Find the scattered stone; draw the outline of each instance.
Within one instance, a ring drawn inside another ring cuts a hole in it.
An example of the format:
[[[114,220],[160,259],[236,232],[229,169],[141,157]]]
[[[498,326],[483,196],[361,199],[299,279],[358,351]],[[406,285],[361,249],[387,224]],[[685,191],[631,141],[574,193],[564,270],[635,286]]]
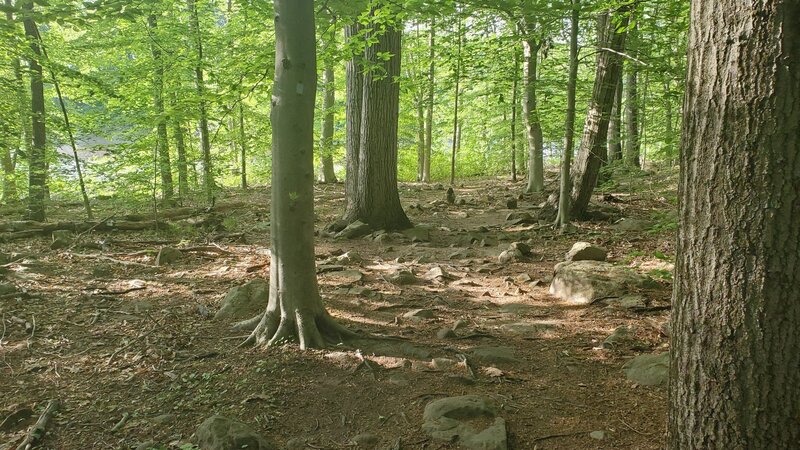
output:
[[[457,337],[457,335],[454,331],[453,329],[447,328],[442,328],[438,330],[436,334],[438,339],[452,339]]]
[[[404,318],[421,320],[424,319],[431,319],[435,318],[435,312],[430,309],[416,309],[406,312],[403,316]]]
[[[203,422],[198,428],[195,433],[197,445],[204,450],[239,450],[243,449],[252,450],[276,450],[279,448],[268,441],[245,424],[219,415],[214,415]]]
[[[659,354],[646,354],[637,356],[626,363],[623,367],[626,377],[631,381],[640,385],[656,386],[666,384],[669,376],[670,353],[667,352]]]
[[[372,232],[371,226],[358,220],[357,220],[347,225],[344,229],[337,233],[335,237],[339,239],[353,239],[368,235]]]
[[[415,227],[403,230],[402,234],[411,239],[412,242],[429,242],[431,239],[431,226],[423,224],[420,224]]]
[[[363,273],[358,270],[343,270],[345,271],[335,272],[333,276],[342,284],[354,284],[363,281],[364,277]]]
[[[554,330],[554,326],[550,324],[525,322],[513,323],[505,324],[500,327],[501,330],[510,334],[533,336]]]
[[[647,305],[647,299],[645,296],[636,294],[632,294],[628,295],[624,295],[620,297],[616,297],[605,299],[601,301],[609,307],[620,309],[645,308]]]
[[[515,351],[512,347],[500,346],[488,346],[484,347],[476,347],[471,350],[472,357],[487,363],[509,363],[520,362],[515,356]]]
[[[351,443],[357,448],[362,449],[374,449],[379,445],[380,439],[378,436],[371,433],[362,433],[355,436],[351,439]]]
[[[624,218],[609,227],[617,231],[639,232],[646,231],[653,227],[653,223],[649,221],[640,219]]]
[[[454,278],[450,274],[445,271],[442,267],[438,266],[434,266],[427,272],[422,276],[423,279],[430,280],[442,280]]]
[[[449,370],[456,366],[458,362],[452,359],[446,358],[433,358],[431,362],[431,366],[436,370],[445,371]]]
[[[498,257],[498,262],[501,264],[507,264],[523,258],[523,256],[521,252],[517,250],[504,250]]]
[[[350,251],[338,256],[335,259],[338,263],[347,265],[350,264],[359,264],[363,262],[363,258],[357,253],[353,251]]]
[[[516,209],[518,205],[517,199],[512,197],[506,199],[506,208],[511,209]]]
[[[395,270],[384,276],[385,280],[392,284],[400,286],[413,284],[417,282],[417,277],[411,271],[407,270]]]
[[[444,398],[431,402],[426,406],[423,417],[424,421],[423,428],[432,438],[447,442],[453,442],[468,450],[508,450],[505,419],[497,417],[496,408],[487,399],[473,395]],[[486,426],[487,419],[493,421]]]
[[[56,230],[52,232],[52,242],[49,249],[56,250],[63,249],[71,246],[74,242],[74,236],[72,232],[68,230]]]
[[[526,212],[515,211],[510,213],[506,217],[506,221],[513,225],[528,224],[533,224],[538,221],[530,214]]]
[[[269,299],[269,285],[268,281],[261,279],[256,279],[230,289],[223,300],[220,308],[214,317],[215,320],[236,319],[248,319],[265,310]]]
[[[601,345],[601,348],[608,349],[617,348],[623,343],[629,339],[629,328],[625,326],[620,326],[615,329],[603,342]]]
[[[151,419],[151,421],[157,424],[166,425],[170,424],[174,422],[176,418],[175,414],[166,413],[168,414],[163,414],[156,416]]]
[[[593,431],[589,433],[589,437],[596,440],[603,440],[605,437],[605,432],[603,431]]]
[[[155,264],[158,266],[163,266],[171,264],[175,262],[183,256],[183,253],[179,250],[169,247],[162,247],[156,257]]]
[[[566,254],[565,259],[567,261],[581,261],[585,260],[598,261],[605,261],[607,257],[607,253],[606,250],[587,242],[578,242],[573,245],[570,251]]]
[[[332,233],[336,233],[340,232],[346,228],[350,224],[345,219],[339,219],[334,222],[330,224],[325,227],[325,231]]]
[[[515,282],[520,283],[524,283],[532,281],[532,279],[528,273],[524,273],[517,275],[514,279]]]
[[[520,252],[523,256],[528,257],[532,255],[531,250],[529,245],[525,243],[521,242],[514,242],[509,245],[509,250],[516,250]]]
[[[632,290],[653,287],[656,283],[647,276],[641,275],[627,268],[614,265],[606,262],[585,260],[572,262],[562,262],[555,266],[555,271],[550,288],[550,294],[574,304],[589,304],[599,299],[614,297],[622,297]]]

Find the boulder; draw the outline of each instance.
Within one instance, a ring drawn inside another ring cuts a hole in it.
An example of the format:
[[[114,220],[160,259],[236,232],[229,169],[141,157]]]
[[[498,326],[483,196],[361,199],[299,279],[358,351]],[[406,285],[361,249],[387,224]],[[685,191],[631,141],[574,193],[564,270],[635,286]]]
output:
[[[581,261],[585,260],[598,261],[605,261],[607,257],[607,253],[606,250],[587,242],[578,242],[573,245],[570,251],[566,254],[565,259],[567,261]]]
[[[532,224],[538,222],[530,213],[518,211],[509,213],[506,217],[506,221],[513,225],[526,224]]]
[[[426,406],[423,417],[423,428],[432,438],[443,441],[455,443],[463,448],[471,450],[507,450],[508,446],[505,419],[497,416],[496,408],[486,399],[478,396],[468,395],[464,396],[444,398],[431,402]]]
[[[656,386],[663,385],[668,381],[669,375],[670,353],[667,352],[659,354],[650,354],[640,355],[630,360],[623,366],[623,370],[627,378],[631,381],[640,385]]]
[[[654,287],[655,282],[647,276],[641,275],[625,267],[617,266],[607,262],[583,260],[585,261],[563,262],[555,266],[555,271],[550,288],[550,294],[574,304],[590,304],[597,300],[612,297],[624,297],[630,290]]]
[[[521,251],[517,250],[510,249],[502,252],[498,256],[498,262],[501,264],[505,264],[513,262],[517,260],[524,258],[524,256]]]
[[[648,230],[653,227],[653,223],[647,220],[627,218],[624,218],[609,227],[618,231],[625,231],[640,232]]]
[[[371,226],[358,220],[357,220],[347,225],[344,229],[343,229],[336,234],[335,237],[341,239],[353,239],[361,237],[370,234],[372,230]]]
[[[74,242],[74,236],[72,232],[68,230],[56,230],[52,232],[52,242],[49,249],[56,250],[63,249],[71,246]]]
[[[279,448],[271,443],[253,430],[246,424],[218,415],[214,415],[203,422],[198,428],[195,433],[197,445],[203,450],[239,450],[243,449],[252,450],[276,450]]]
[[[180,250],[169,247],[162,247],[156,257],[155,262],[156,266],[163,266],[171,264],[175,262],[181,258],[183,254]]]
[[[248,319],[259,313],[264,311],[267,305],[269,297],[269,284],[266,280],[256,279],[239,286],[230,289],[223,300],[220,308],[214,317],[215,320],[230,319]]]
[[[431,226],[423,224],[420,224],[415,227],[403,230],[402,234],[409,238],[413,242],[427,242],[431,240]]]
[[[400,286],[413,284],[417,282],[417,278],[414,273],[408,270],[395,270],[384,276],[384,279],[392,284]]]

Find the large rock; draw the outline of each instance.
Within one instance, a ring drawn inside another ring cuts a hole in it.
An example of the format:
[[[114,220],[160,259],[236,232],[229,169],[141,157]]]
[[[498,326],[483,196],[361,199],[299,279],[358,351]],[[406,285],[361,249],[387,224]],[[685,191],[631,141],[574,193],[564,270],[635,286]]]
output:
[[[638,356],[630,360],[623,366],[623,370],[627,378],[631,381],[640,385],[645,385],[654,386],[666,384],[669,376],[670,353],[667,352],[659,354],[647,354]]]
[[[496,408],[488,400],[478,396],[468,395],[457,397],[444,398],[431,402],[425,407],[423,429],[435,439],[455,443],[466,449],[473,450],[507,450],[508,446],[505,420],[497,415]]]
[[[616,223],[610,226],[610,228],[619,231],[625,231],[640,232],[648,230],[653,227],[654,223],[647,220],[627,218],[624,218]]]
[[[641,275],[627,268],[600,261],[566,261],[555,266],[555,271],[550,288],[550,294],[574,304],[588,304],[600,299],[615,297],[623,297],[632,290],[653,287],[655,282],[647,276]]]
[[[431,237],[431,226],[423,224],[420,224],[415,227],[403,230],[402,234],[412,240],[412,242],[426,242],[430,241]]]
[[[229,290],[222,302],[221,308],[216,314],[214,320],[227,319],[248,319],[259,313],[264,311],[267,305],[269,297],[269,284],[266,280],[256,279],[239,286],[233,288]]]
[[[155,262],[156,266],[163,266],[171,264],[175,262],[181,258],[183,254],[180,250],[170,247],[162,247],[156,257]]]
[[[607,257],[607,253],[606,250],[587,242],[576,242],[565,256],[565,261],[581,261],[585,260],[598,261],[605,261]]]
[[[372,232],[371,226],[358,220],[357,220],[346,226],[346,227],[336,234],[336,238],[353,239],[364,236]]]
[[[197,445],[203,450],[276,450],[279,448],[268,441],[245,424],[219,415],[214,415],[203,422],[198,428],[195,433]]]

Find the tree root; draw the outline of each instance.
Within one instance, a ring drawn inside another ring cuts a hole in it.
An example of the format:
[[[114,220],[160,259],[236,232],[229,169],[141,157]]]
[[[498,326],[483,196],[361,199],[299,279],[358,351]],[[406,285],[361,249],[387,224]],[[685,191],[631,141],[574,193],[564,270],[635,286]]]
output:
[[[295,310],[281,316],[275,311],[268,311],[260,317],[257,324],[250,335],[240,346],[261,345],[272,346],[290,342],[298,342],[301,349],[320,348],[341,343],[347,340],[360,337],[360,335],[339,324],[326,311],[312,313],[299,310]],[[254,318],[236,324],[235,327],[242,326],[249,326],[255,321]]]
[[[45,409],[34,426],[33,426],[23,442],[17,447],[17,450],[29,450],[38,444],[43,438],[46,432],[48,426],[52,418],[60,409],[60,401],[56,399],[49,401]]]

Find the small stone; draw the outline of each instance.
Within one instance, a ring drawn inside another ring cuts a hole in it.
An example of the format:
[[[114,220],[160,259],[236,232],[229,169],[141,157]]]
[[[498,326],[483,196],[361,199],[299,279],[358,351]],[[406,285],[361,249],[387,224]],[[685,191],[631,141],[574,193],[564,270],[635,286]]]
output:
[[[347,265],[350,264],[359,264],[363,262],[363,258],[357,253],[352,251],[342,254],[335,258],[338,263]]]
[[[624,326],[620,326],[615,329],[603,342],[600,346],[605,349],[614,348],[620,346],[623,342],[629,338],[629,331],[628,327]]]
[[[603,440],[605,437],[605,432],[603,431],[593,431],[589,433],[589,437],[596,440]]]
[[[252,450],[277,450],[277,447],[268,441],[262,436],[257,433],[246,424],[218,415],[214,415],[203,422],[198,428],[195,433],[197,440],[197,445],[204,450],[239,450],[243,449]]]
[[[515,250],[519,251],[522,255],[526,257],[531,255],[531,250],[529,245],[525,243],[521,242],[514,242],[509,245],[509,250]]]
[[[609,227],[618,231],[625,231],[640,232],[648,230],[653,227],[653,223],[649,221],[645,220],[628,218],[624,218]]]
[[[666,384],[669,376],[670,353],[667,352],[659,354],[646,354],[637,356],[626,363],[623,367],[626,377],[631,381],[640,385],[654,386]]]
[[[351,439],[351,443],[360,449],[375,449],[381,440],[378,436],[371,433],[362,433],[355,436]]]
[[[517,200],[516,198],[507,198],[506,201],[506,208],[511,209],[516,209],[518,205]]]
[[[167,413],[169,414],[163,414],[152,418],[152,422],[159,424],[165,425],[170,424],[175,421],[176,417],[176,415]]]
[[[392,284],[400,286],[413,284],[417,282],[417,277],[411,271],[407,270],[395,270],[384,276],[385,280]]]
[[[357,220],[346,226],[346,227],[336,234],[336,238],[341,239],[353,239],[368,235],[372,232],[371,226],[358,220]]]
[[[526,212],[516,211],[509,213],[506,217],[506,221],[507,221],[514,225],[525,224],[532,224],[537,222],[535,218]]]
[[[175,262],[183,256],[183,253],[179,250],[169,247],[162,247],[159,252],[154,263],[158,266],[163,266],[171,264]]]
[[[415,318],[420,319],[431,319],[435,318],[435,314],[433,310],[427,309],[417,309],[406,312],[402,317],[411,319]]]
[[[436,335],[440,339],[449,339],[456,338],[457,336],[453,329],[447,328],[442,328],[438,330]]]
[[[422,276],[423,279],[430,280],[440,279],[440,280],[444,279],[451,278],[451,277],[444,269],[439,266],[436,266],[432,268]]]
[[[530,282],[532,279],[529,274],[525,273],[523,273],[518,275],[513,279],[518,283],[523,283]]]
[[[400,386],[405,386],[409,385],[409,382],[408,377],[402,374],[393,374],[388,378],[388,382],[395,385]]]
[[[565,261],[580,261],[584,260],[599,261],[605,261],[607,257],[607,253],[606,250],[587,242],[577,242],[565,256]]]
[[[523,258],[523,254],[518,250],[504,250],[498,257],[498,262],[502,264],[506,264],[522,258]]]

